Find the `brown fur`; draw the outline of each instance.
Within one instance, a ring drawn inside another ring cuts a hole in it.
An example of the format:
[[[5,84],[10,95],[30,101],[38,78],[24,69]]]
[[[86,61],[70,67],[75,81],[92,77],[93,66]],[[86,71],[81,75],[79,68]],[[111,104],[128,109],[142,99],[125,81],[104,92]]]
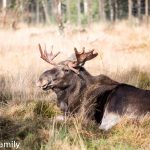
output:
[[[56,93],[57,97],[57,103],[61,110],[67,115],[81,113],[83,118],[87,118],[91,120],[95,120],[99,123],[103,122],[104,115],[107,120],[103,123],[104,125],[108,122],[109,114],[113,114],[113,116],[116,120],[116,116],[122,116],[126,114],[129,115],[133,115],[137,117],[145,114],[150,111],[150,90],[144,90],[125,84],[119,83],[115,81],[104,75],[94,76],[91,75],[82,67],[75,68],[80,72],[77,74],[71,70],[70,70],[68,66],[64,65],[64,61],[56,67],[43,73],[40,77],[38,84],[44,90],[52,89]],[[106,125],[106,130],[110,126]],[[112,126],[115,121],[113,120]]]

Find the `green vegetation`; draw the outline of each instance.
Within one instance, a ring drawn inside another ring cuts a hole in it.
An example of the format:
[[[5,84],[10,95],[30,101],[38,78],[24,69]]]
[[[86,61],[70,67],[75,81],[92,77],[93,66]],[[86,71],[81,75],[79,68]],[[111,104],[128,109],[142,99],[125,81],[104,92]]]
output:
[[[129,71],[124,74],[119,76],[119,77],[122,81],[130,84],[140,88],[146,89],[150,89],[150,75],[148,73],[141,71],[138,69],[134,67],[135,68],[133,68]]]
[[[8,141],[13,140],[17,141],[21,143],[20,150],[39,150],[43,149],[60,150],[73,150],[77,149],[88,150],[105,150],[109,149],[114,150],[119,149],[134,150],[138,150],[149,149],[150,129],[150,118],[145,118],[141,121],[133,120],[127,120],[125,117],[122,122],[117,125],[107,132],[101,131],[96,124],[92,122],[87,125],[82,123],[78,117],[68,119],[65,121],[58,121],[54,119],[57,115],[61,114],[54,101],[52,100],[48,101],[43,99],[39,101],[37,96],[35,100],[23,101],[10,100],[7,104],[1,106],[0,111],[1,115],[0,120],[0,126],[1,140]],[[137,76],[138,80],[138,86],[146,88],[150,87],[149,86],[149,78],[147,73],[141,73],[135,68],[126,74],[121,76],[127,80],[130,72],[130,78],[132,75]],[[135,79],[134,81],[135,85],[137,82]],[[1,79],[4,83],[5,79]],[[5,90],[2,92],[6,92]]]
[[[15,111],[8,116],[9,111],[11,111],[7,109],[13,109],[8,106],[4,108],[5,113],[4,118],[0,118],[0,124],[1,138],[6,141],[15,140],[21,143],[20,149],[25,150],[29,149],[30,150],[50,149],[54,150],[65,149],[85,149],[89,150],[94,149],[92,150],[99,149],[127,149],[132,150],[141,149],[145,149],[149,146],[149,142],[150,134],[149,136],[150,126],[150,119],[144,119],[142,122],[129,120],[124,119],[121,123],[112,129],[108,132],[104,132],[99,130],[97,125],[93,123],[88,124],[88,126],[81,125],[81,122],[78,122],[78,118],[73,118],[68,120],[64,122],[58,122],[50,117],[48,117],[49,113],[43,117],[43,114],[36,114],[34,111],[36,107],[36,102],[31,102],[25,105],[21,103],[17,106],[18,107]],[[50,107],[49,111],[55,114],[55,110]],[[16,107],[15,104],[10,107]],[[33,108],[29,110],[27,107]]]
[[[81,50],[84,45],[86,50],[95,49],[100,54],[93,61],[85,63],[85,67],[92,75],[105,74],[117,81],[130,84],[145,89],[150,89],[150,75],[149,70],[150,42],[150,28],[143,25],[134,27],[125,22],[123,22],[112,26],[107,24],[93,24],[82,33],[77,27],[70,26],[69,30],[65,29],[64,36],[58,36],[57,27],[55,26],[44,28],[23,28],[17,31],[3,30],[0,31],[0,141],[6,141],[15,140],[22,143],[21,144],[20,150],[150,150],[150,118],[144,118],[140,121],[123,118],[122,122],[107,132],[101,131],[95,123],[91,122],[87,124],[82,123],[80,118],[71,118],[61,122],[54,119],[55,116],[60,115],[60,112],[56,105],[56,95],[49,91],[42,91],[41,89],[37,88],[35,83],[41,73],[46,70],[52,68],[49,64],[42,61],[38,50],[37,44],[40,43],[44,49],[45,42],[48,50],[54,45],[54,53],[60,50],[61,54],[56,61],[58,62],[67,59],[67,57],[73,53],[73,48],[76,47]]]

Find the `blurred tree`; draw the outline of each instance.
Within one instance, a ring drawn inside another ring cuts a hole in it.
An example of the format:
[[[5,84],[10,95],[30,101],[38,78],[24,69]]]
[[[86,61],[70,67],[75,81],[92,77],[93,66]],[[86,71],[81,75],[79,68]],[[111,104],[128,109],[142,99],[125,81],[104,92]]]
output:
[[[58,24],[62,24],[63,22],[67,21],[71,23],[75,23],[79,25],[84,24],[91,24],[91,22],[98,21],[98,20],[102,21],[106,21],[107,20],[113,22],[117,19],[119,20],[128,18],[131,22],[132,19],[134,21],[132,16],[139,18],[140,22],[144,18],[144,14],[147,21],[146,22],[148,23],[149,8],[150,2],[149,0],[8,0],[1,0],[0,4],[2,9],[3,14],[5,14],[6,10],[6,8],[13,12],[14,13],[18,14],[20,21],[25,21],[28,23],[45,23],[49,24],[53,22]],[[16,18],[18,17],[13,17]]]
[[[77,15],[78,20],[77,18],[78,22],[79,27],[81,24],[81,9],[80,5],[81,1],[79,0],[77,0],[77,11],[78,17]]]
[[[128,0],[128,18],[131,22],[132,16],[132,0]]]
[[[6,14],[7,0],[3,0],[2,3],[2,8],[3,18],[3,22],[2,20],[3,24],[2,22],[4,28],[6,24],[6,16],[7,18]]]
[[[70,5],[71,1],[72,0],[66,0],[67,2],[66,1],[67,9],[67,20],[70,24],[71,18],[70,6],[71,4]]]
[[[39,0],[36,0],[36,23],[39,24],[40,22],[40,17],[39,19],[40,16],[40,12],[39,14],[40,9],[40,5]]]
[[[47,0],[42,0],[42,4],[45,16],[46,22],[48,24],[50,24],[50,20],[48,10],[48,6],[47,8],[48,4]]]
[[[88,11],[88,4],[87,0],[83,0],[84,6],[84,14],[87,15]]]
[[[137,10],[139,22],[140,22],[142,18],[140,17],[142,17],[141,10],[141,0],[137,0]]]
[[[109,12],[110,16],[110,21],[113,22],[114,20],[114,0],[110,0],[108,1],[109,3],[109,11],[110,13]]]
[[[110,20],[111,22],[115,22],[118,18],[119,14],[119,5],[118,0],[111,0],[107,1],[109,2],[109,14]]]
[[[100,20],[99,11],[99,0],[93,0],[92,3],[92,11],[91,9],[92,17],[92,22],[99,21]]]
[[[148,13],[149,15],[148,9],[149,11],[148,4],[148,0],[145,0],[145,11],[146,23],[148,26],[149,22],[149,18]]]
[[[88,6],[87,4],[88,8],[87,6],[88,10],[88,15],[87,13],[88,21],[88,25],[90,25],[92,21],[92,0],[88,0]]]
[[[7,6],[7,0],[3,0],[2,5],[3,3],[3,9],[5,12],[5,10]]]
[[[118,4],[118,0],[114,0],[114,10],[115,20],[117,20],[119,15],[119,9]]]

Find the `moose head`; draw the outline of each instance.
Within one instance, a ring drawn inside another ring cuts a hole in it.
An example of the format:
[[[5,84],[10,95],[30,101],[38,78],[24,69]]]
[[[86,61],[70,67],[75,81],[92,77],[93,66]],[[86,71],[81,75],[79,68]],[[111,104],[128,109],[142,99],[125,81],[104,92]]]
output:
[[[37,86],[43,89],[44,90],[50,90],[48,89],[57,90],[61,90],[65,89],[70,86],[70,80],[77,76],[80,76],[80,70],[82,70],[82,66],[86,63],[85,62],[90,60],[94,58],[99,54],[97,53],[95,53],[93,49],[88,52],[85,52],[85,48],[82,49],[82,52],[78,52],[78,51],[75,47],[74,49],[76,58],[74,59],[76,60],[68,60],[62,61],[58,63],[54,62],[54,58],[58,56],[61,53],[59,52],[55,54],[51,53],[46,52],[46,47],[44,51],[43,51],[41,46],[40,44],[38,45],[41,56],[42,59],[48,63],[54,66],[51,70],[48,70],[46,71],[42,74],[37,82]]]
[[[96,57],[99,54],[94,52],[94,49],[89,51],[90,52],[85,52],[85,49],[83,48],[82,52],[77,52],[79,51],[75,48],[74,47],[75,55],[75,59],[73,60],[68,60],[62,61],[58,63],[54,62],[54,58],[60,54],[60,52],[56,53],[57,54],[50,53],[47,52],[46,49],[43,51],[40,44],[38,45],[41,56],[42,59],[48,63],[54,66],[52,69],[46,71],[40,76],[38,81],[37,82],[37,86],[43,89],[44,90],[52,90],[56,93],[57,97],[57,104],[64,113],[74,111],[80,104],[79,100],[81,95],[80,92],[84,90],[93,79],[93,77],[82,67],[85,63],[85,62],[90,60]]]

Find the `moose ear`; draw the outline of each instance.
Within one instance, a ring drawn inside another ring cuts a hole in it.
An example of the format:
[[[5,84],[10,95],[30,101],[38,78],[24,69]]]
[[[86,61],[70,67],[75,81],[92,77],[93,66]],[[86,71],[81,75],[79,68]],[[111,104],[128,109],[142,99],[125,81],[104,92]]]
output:
[[[69,68],[69,69],[78,74],[79,74],[79,72],[77,68],[74,67],[77,67],[77,62],[75,61],[69,61],[67,64],[67,65]]]
[[[66,61],[66,64],[69,68],[71,70],[78,74],[79,74],[79,72],[78,68],[84,65],[86,61],[88,61],[94,58],[98,55],[98,53],[94,53],[94,49],[91,50],[87,52],[85,52],[85,47],[83,47],[82,52],[80,52],[76,49],[78,48],[74,48],[76,59],[77,60],[70,61]]]
[[[78,52],[76,47],[74,47],[75,54],[76,53]]]

